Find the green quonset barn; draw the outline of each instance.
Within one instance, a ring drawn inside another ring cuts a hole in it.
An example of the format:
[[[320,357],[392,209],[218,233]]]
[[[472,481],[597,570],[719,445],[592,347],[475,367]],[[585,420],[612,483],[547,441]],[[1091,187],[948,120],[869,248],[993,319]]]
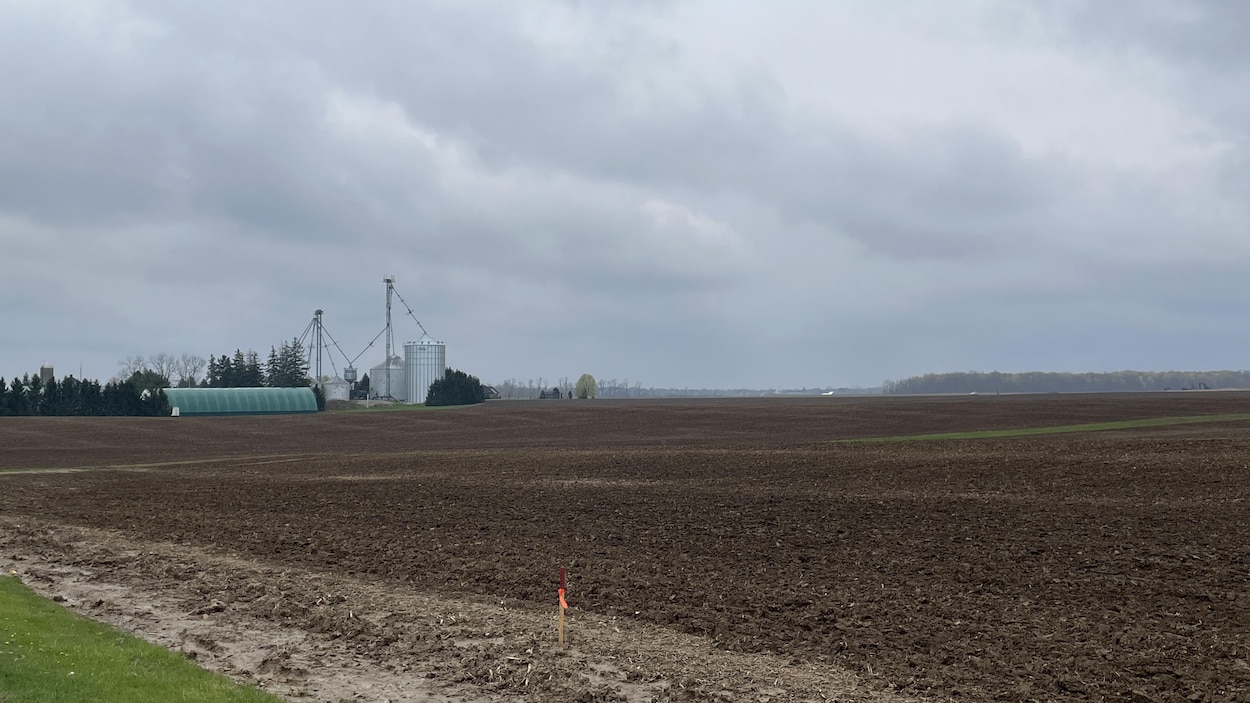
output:
[[[178,411],[180,416],[208,416],[317,413],[316,399],[311,388],[170,388],[164,390],[170,406]]]

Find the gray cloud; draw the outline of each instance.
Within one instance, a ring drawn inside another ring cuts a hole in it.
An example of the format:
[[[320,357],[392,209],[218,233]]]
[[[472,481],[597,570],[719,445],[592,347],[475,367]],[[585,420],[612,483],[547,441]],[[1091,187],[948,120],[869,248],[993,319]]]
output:
[[[864,384],[925,371],[1242,366],[1236,308],[1248,262],[1246,56],[1238,41],[1247,13],[1224,3],[993,5],[964,0],[943,5],[801,2],[775,7],[705,1],[636,4],[375,2],[359,8],[332,2],[12,2],[0,6],[0,103],[0,184],[0,287],[7,329],[23,330],[0,350],[0,376],[28,370],[46,360],[106,378],[125,354],[266,348],[300,332],[316,306],[351,356],[382,328],[381,276],[391,273],[427,328],[448,342],[450,361],[490,380],[598,374],[674,386],[798,386]],[[407,319],[400,338],[419,333]],[[381,359],[374,347],[359,365]]]

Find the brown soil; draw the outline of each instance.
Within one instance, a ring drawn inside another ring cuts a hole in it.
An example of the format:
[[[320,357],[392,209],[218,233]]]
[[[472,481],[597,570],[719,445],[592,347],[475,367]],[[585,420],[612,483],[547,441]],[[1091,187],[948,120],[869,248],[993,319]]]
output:
[[[284,418],[0,421],[0,466],[31,468],[164,463],[139,470],[28,472],[0,475],[0,565],[82,607],[135,627],[134,603],[147,603],[158,639],[290,696],[306,691],[322,700],[484,700],[518,693],[536,700],[899,700],[916,696],[969,701],[1250,701],[1250,444],[1245,423],[1002,440],[848,445],[824,442],[834,438],[1248,411],[1250,394],[1162,395],[493,404],[473,410]],[[554,645],[555,572],[570,569],[570,649]],[[260,632],[240,654],[226,645],[250,628]],[[200,622],[227,622],[225,633],[203,634]],[[114,597],[74,595],[93,584]]]
[[[128,465],[246,455],[255,456],[337,452],[370,453],[427,449],[673,447],[778,446],[862,437],[1058,425],[1112,420],[1250,412],[1250,391],[1098,395],[1029,395],[898,397],[892,396],[685,400],[494,401],[472,408],[282,416],[147,418],[4,418],[0,426],[0,468]]]

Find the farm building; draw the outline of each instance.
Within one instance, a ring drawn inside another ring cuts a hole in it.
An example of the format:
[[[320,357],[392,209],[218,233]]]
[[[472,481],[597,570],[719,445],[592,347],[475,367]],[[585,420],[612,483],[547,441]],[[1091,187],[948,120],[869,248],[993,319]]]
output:
[[[311,388],[170,388],[165,390],[170,406],[184,416],[317,413],[316,398]]]

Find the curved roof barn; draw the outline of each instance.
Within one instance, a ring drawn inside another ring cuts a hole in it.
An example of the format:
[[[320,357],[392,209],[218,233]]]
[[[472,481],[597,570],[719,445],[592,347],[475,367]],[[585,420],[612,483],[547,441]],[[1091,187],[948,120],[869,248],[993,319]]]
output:
[[[169,388],[164,390],[171,408],[178,408],[179,414],[185,416],[228,415],[292,414],[317,412],[316,398],[311,388]]]

